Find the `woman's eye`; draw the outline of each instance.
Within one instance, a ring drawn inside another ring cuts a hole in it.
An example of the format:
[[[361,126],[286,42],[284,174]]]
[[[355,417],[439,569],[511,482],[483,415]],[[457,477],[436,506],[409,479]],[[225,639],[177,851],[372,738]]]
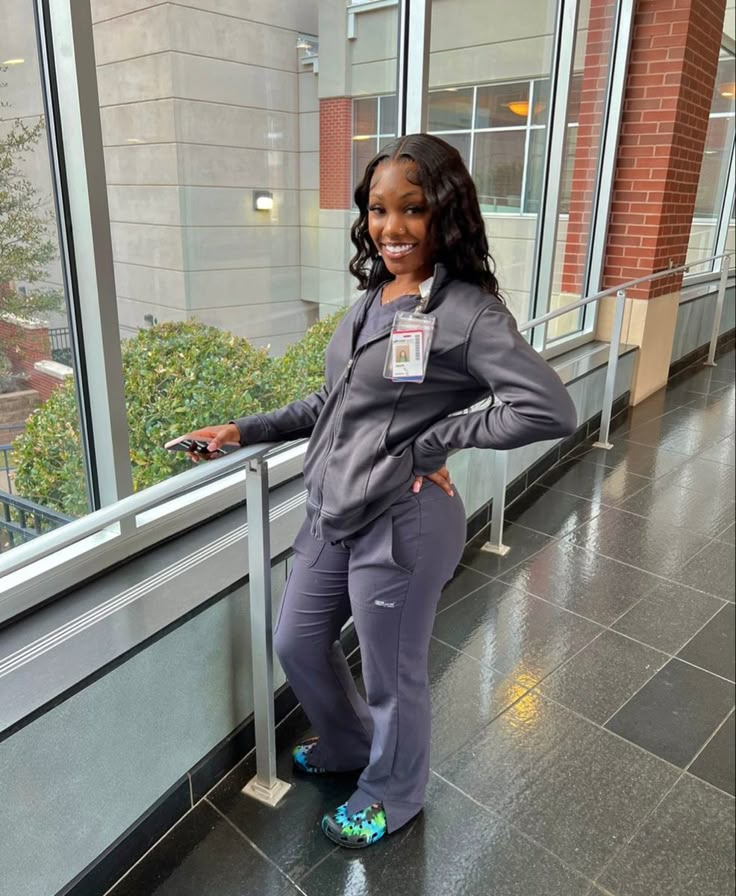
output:
[[[383,212],[383,208],[379,206],[373,205],[368,207],[368,211],[371,213],[376,214],[380,214]]]
[[[419,206],[413,206],[406,209],[406,213],[411,214],[420,214],[425,210]]]

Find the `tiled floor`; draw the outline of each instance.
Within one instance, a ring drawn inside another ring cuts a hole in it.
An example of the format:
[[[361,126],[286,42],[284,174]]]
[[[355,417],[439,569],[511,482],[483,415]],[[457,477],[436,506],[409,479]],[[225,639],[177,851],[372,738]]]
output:
[[[505,539],[513,551],[503,560],[479,551],[480,539],[468,548],[455,578],[444,592],[435,625],[430,668],[433,710],[432,772],[425,811],[407,827],[363,853],[331,846],[316,825],[322,813],[348,798],[355,779],[297,780],[277,811],[264,808],[239,792],[254,771],[252,757],[244,761],[113,889],[109,896],[288,896],[678,896],[731,896],[734,890],[734,351],[728,352],[713,372],[702,368],[681,374],[669,387],[637,407],[613,433],[610,453],[583,445],[510,510]],[[307,728],[299,709],[279,727],[279,776],[293,782],[288,748]]]

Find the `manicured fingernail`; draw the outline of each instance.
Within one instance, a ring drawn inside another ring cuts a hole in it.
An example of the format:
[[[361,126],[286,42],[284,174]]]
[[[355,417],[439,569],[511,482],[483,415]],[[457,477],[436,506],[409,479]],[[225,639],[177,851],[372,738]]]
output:
[[[417,482],[415,482],[412,488],[413,493],[418,493],[421,487],[421,483]]]
[[[454,492],[452,489],[449,494],[451,496],[449,497],[454,497]]]

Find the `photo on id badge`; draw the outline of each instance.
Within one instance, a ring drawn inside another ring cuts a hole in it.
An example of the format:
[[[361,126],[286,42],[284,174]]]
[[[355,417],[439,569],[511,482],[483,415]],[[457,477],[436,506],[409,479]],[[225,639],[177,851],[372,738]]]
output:
[[[392,361],[391,378],[395,381],[421,381],[423,377],[423,333],[419,330],[396,330],[392,333],[391,344],[391,356]]]

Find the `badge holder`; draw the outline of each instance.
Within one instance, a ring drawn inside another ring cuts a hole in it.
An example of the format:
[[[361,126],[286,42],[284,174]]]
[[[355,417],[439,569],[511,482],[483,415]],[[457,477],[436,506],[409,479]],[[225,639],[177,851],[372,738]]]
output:
[[[384,377],[395,382],[411,382],[420,383],[424,381],[436,320],[434,316],[416,312],[401,312],[396,312],[390,336],[384,369]]]

